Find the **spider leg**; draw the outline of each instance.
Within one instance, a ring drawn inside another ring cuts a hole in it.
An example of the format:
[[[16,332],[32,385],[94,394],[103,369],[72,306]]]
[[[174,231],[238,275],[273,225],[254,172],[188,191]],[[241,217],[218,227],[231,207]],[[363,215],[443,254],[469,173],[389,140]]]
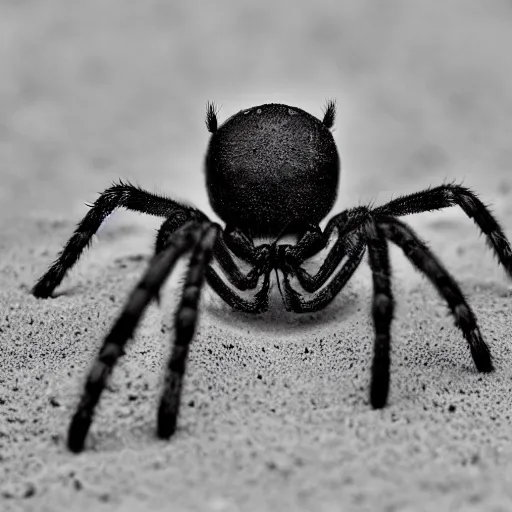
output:
[[[338,234],[336,241],[330,249],[316,274],[312,275],[300,265],[308,258],[296,257],[295,246],[289,245],[280,245],[278,248],[278,257],[280,269],[285,273],[295,275],[301,286],[306,292],[311,293],[315,292],[321,288],[332,275],[342,261],[344,257],[361,247],[364,252],[364,244],[361,244],[361,236],[358,233],[341,238]]]
[[[373,408],[383,408],[386,404],[389,389],[390,373],[390,326],[393,318],[394,302],[391,287],[391,273],[389,257],[388,243],[383,234],[382,229],[373,222],[369,222],[365,227],[365,232],[368,246],[369,260],[373,281],[373,300],[372,313],[375,333],[370,400]]]
[[[197,223],[202,222],[211,222],[203,213],[198,210],[191,210],[189,211],[178,212],[165,219],[158,231],[155,246],[155,255],[163,251],[168,247],[174,233],[188,222],[193,221]]]
[[[251,237],[238,228],[227,225],[222,234],[222,239],[228,249],[239,258],[246,262],[254,264],[257,263],[258,257],[258,252]]]
[[[331,219],[323,234],[318,226],[310,226],[296,246],[284,244],[277,247],[277,266],[283,273],[285,293],[283,297],[287,310],[299,313],[317,311],[329,304],[345,285],[359,265],[365,252],[366,244],[360,233],[355,232],[363,223],[369,221],[368,208],[356,208],[342,212]],[[335,242],[327,254],[317,273],[312,275],[300,266],[304,261],[327,246],[328,241],[335,230],[337,234]],[[348,256],[347,260],[332,280],[320,293],[309,299],[304,299],[301,294],[292,288],[288,275],[295,275],[303,289],[309,293],[317,292],[333,274],[340,264],[345,256]]]
[[[231,283],[240,291],[257,288],[260,276],[264,275],[262,288],[255,293],[253,300],[247,300],[240,296],[231,288],[227,285],[211,265],[207,267],[205,275],[208,283],[214,291],[230,306],[236,310],[256,314],[268,310],[268,297],[270,285],[270,246],[266,244],[256,247],[251,238],[239,229],[228,226],[217,239],[212,253]],[[231,253],[246,262],[254,265],[247,275],[243,274],[233,260]]]
[[[284,244],[278,245],[276,257],[279,261],[278,266],[285,272],[296,274],[299,281],[306,291],[311,292],[318,290],[333,272],[346,254],[340,247],[344,247],[345,242],[336,241],[337,245],[330,250],[317,276],[312,276],[300,266],[306,259],[316,254],[327,245],[328,239],[320,229],[319,225],[307,224],[296,245]],[[263,266],[270,256],[269,252],[272,248],[267,244],[255,247],[251,239],[238,229],[227,228],[222,239],[217,242],[215,255],[234,286],[240,290],[252,289],[256,287],[260,276],[263,272]],[[256,265],[246,276],[241,275],[227,250],[232,251],[235,255],[247,262]]]
[[[372,215],[377,217],[381,215],[398,216],[436,210],[457,205],[472,219],[486,236],[488,244],[494,251],[507,273],[512,277],[512,250],[501,226],[481,200],[468,188],[452,184],[446,184],[434,188],[430,188],[413,194],[396,198],[388,203],[373,210]]]
[[[288,249],[285,252],[297,262],[303,263],[302,262],[318,253],[327,246],[331,232],[325,233],[322,232],[318,224],[308,224],[295,245],[279,245]]]
[[[211,226],[205,233],[195,247],[191,258],[180,304],[175,317],[175,343],[168,364],[167,373],[158,413],[158,436],[163,439],[169,439],[175,431],[180,407],[183,381],[183,377],[185,372],[190,343],[194,334],[198,315],[198,308],[201,290],[204,284],[205,271],[212,256],[213,249],[218,233],[217,226]]]
[[[261,275],[265,275],[262,287],[254,296],[254,300],[250,301],[241,297],[225,283],[215,270],[209,264],[206,270],[206,278],[208,283],[217,294],[229,305],[234,309],[254,314],[266,311],[268,307],[268,296],[270,285],[269,267],[270,247],[266,244],[256,247],[251,239],[241,231],[236,228],[228,228],[217,237],[213,250],[213,255],[232,284],[239,290],[254,289],[258,284]],[[157,252],[164,246],[164,241],[175,229],[174,224],[167,226],[169,222],[174,222],[173,217],[165,221],[160,231],[157,243]],[[246,276],[242,273],[231,256],[231,252],[243,260],[254,265]]]
[[[381,408],[385,406],[389,389],[390,371],[390,327],[393,316],[394,304],[390,281],[391,274],[388,251],[388,243],[380,227],[370,220],[364,226],[364,237],[359,235],[354,244],[348,246],[348,259],[331,281],[317,294],[312,299],[306,300],[295,290],[290,285],[288,274],[284,272],[285,303],[287,308],[299,313],[321,310],[337,295],[353,274],[359,265],[365,252],[365,246],[368,245],[370,267],[372,271],[374,293],[372,311],[375,333],[374,352],[370,398],[373,408]],[[336,250],[344,256],[345,250],[341,243]],[[341,240],[346,243],[346,238]]]
[[[201,224],[194,222],[189,222],[174,234],[169,241],[168,247],[153,257],[146,272],[131,294],[122,312],[106,337],[87,379],[82,397],[72,420],[68,434],[68,446],[71,451],[76,452],[82,451],[87,434],[91,424],[95,408],[111,373],[118,360],[124,353],[124,348],[129,338],[131,338],[142,315],[152,298],[156,296],[160,288],[181,255],[196,244],[207,230],[211,229],[209,224]]]
[[[430,250],[416,235],[410,227],[393,217],[383,217],[378,220],[378,224],[387,238],[401,248],[406,256],[419,271],[425,274],[446,301],[455,319],[455,323],[461,330],[469,345],[472,357],[479,372],[489,372],[493,370],[490,351],[483,339],[478,326],[476,318],[456,281],[442,265]]]
[[[285,302],[286,309],[297,313],[314,312],[322,309],[331,302],[346,284],[360,264],[364,255],[366,244],[363,238],[359,236],[356,243],[350,245],[347,252],[342,244],[335,246],[331,251],[333,262],[341,262],[342,258],[348,253],[348,258],[339,270],[329,282],[328,284],[312,297],[308,299],[304,299],[301,294],[294,289],[291,285],[285,263],[281,261],[279,264],[281,268],[286,268],[283,271],[283,285],[285,293],[283,297]],[[318,281],[323,280],[323,275]],[[335,264],[333,270],[338,266]]]
[[[46,298],[50,296],[55,288],[60,284],[66,273],[78,260],[83,250],[91,243],[91,239],[107,216],[111,214],[115,209],[120,207],[156,216],[169,217],[177,215],[181,217],[181,222],[191,219],[197,210],[183,205],[173,200],[150,193],[132,185],[120,182],[105,190],[94,203],[89,211],[78,225],[72,236],[66,244],[57,259],[37,282],[31,291],[35,297]]]
[[[316,292],[330,277],[350,250],[356,243],[357,235],[350,238],[341,236],[337,225],[330,223],[323,233],[318,225],[309,224],[296,244],[280,244],[277,248],[277,254],[278,266],[283,273],[295,275],[303,289],[309,293]],[[317,254],[323,249],[327,247],[333,231],[336,231],[336,240],[323,261],[317,273],[313,276],[301,266],[307,259]]]
[[[236,310],[254,314],[265,312],[268,308],[269,300],[268,296],[270,287],[270,269],[267,264],[262,273],[264,276],[262,287],[254,296],[254,300],[247,300],[241,297],[227,285],[223,281],[215,270],[210,265],[206,270],[206,280],[213,290],[230,306]]]
[[[317,274],[311,275],[299,265],[305,260],[295,261],[293,246],[282,246],[278,248],[285,253],[280,255],[281,259],[283,272],[294,274],[305,291],[313,293],[323,286],[337,268],[345,256],[359,250],[364,251],[365,242],[361,245],[362,239],[358,229],[371,220],[370,211],[367,207],[358,207],[341,212],[331,218],[327,225],[323,234],[325,247],[333,232],[337,233],[336,241],[328,253]]]
[[[237,231],[231,232],[224,232],[217,238],[213,252],[215,260],[218,261],[222,269],[232,285],[242,291],[249,289],[254,289],[258,285],[259,279],[264,270],[264,266],[269,258],[269,248],[268,244],[255,247],[252,241],[241,232]],[[246,274],[243,273],[233,259],[230,250],[243,260],[253,265],[250,271]]]

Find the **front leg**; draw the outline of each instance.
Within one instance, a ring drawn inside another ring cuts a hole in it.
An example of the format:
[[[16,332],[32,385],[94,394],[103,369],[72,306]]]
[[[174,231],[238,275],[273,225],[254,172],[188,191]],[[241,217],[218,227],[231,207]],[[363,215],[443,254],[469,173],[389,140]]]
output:
[[[326,307],[338,294],[343,288],[359,266],[364,255],[366,246],[363,238],[361,237],[358,244],[349,254],[347,259],[340,269],[332,278],[329,283],[311,297],[306,299],[300,293],[293,289],[289,280],[288,273],[283,272],[284,298],[286,309],[297,313],[316,312]],[[340,262],[344,254],[343,248],[338,248],[339,253],[337,257]]]
[[[256,247],[251,239],[238,229],[227,230],[218,237],[214,249],[214,259],[219,262],[222,269],[232,285],[239,290],[243,291],[256,288],[260,277],[264,272],[264,268],[269,259],[270,251],[270,247],[266,244]],[[236,263],[233,259],[231,252],[232,252],[241,259],[253,265],[250,271],[246,275],[241,271]]]
[[[359,265],[365,253],[366,243],[364,235],[358,229],[370,220],[368,207],[357,207],[343,212],[333,217],[328,223],[324,233],[324,248],[331,234],[336,230],[337,239],[327,256],[318,273],[312,276],[300,266],[299,262],[293,260],[290,256],[295,254],[293,246],[280,246],[278,253],[278,266],[283,272],[284,277],[285,303],[287,309],[298,313],[319,311],[331,302],[346,284]],[[298,292],[292,288],[288,275],[295,274],[304,290],[310,293],[317,292],[335,272],[346,255],[346,261],[326,286],[312,297],[306,299]]]
[[[219,263],[229,281],[237,290],[234,290],[228,286],[211,265],[206,270],[206,280],[215,292],[230,306],[236,310],[256,314],[268,310],[268,298],[270,286],[270,247],[266,244],[256,247],[251,239],[239,229],[228,227],[217,239],[214,249],[214,257]],[[236,292],[256,288],[262,274],[264,277],[262,287],[255,294],[251,301],[242,297]],[[254,266],[247,275],[242,273],[233,259],[231,252],[239,258]]]
[[[171,272],[177,261],[185,252],[204,240],[208,240],[216,234],[216,226],[206,223],[188,222],[173,234],[163,250],[152,258],[144,275],[133,290],[121,313],[106,337],[96,359],[89,373],[81,399],[72,420],[69,430],[67,443],[70,450],[74,452],[82,451],[86,437],[92,422],[93,416],[101,395],[107,384],[111,373],[119,358],[124,355],[126,344],[133,335],[140,320],[152,299],[156,297],[163,283]]]
[[[295,275],[303,289],[309,293],[314,293],[324,285],[341,263],[345,256],[351,257],[352,253],[358,253],[364,250],[361,236],[357,233],[348,237],[340,236],[340,223],[330,221],[324,233],[321,232],[319,227],[306,232],[296,245],[279,245],[278,250],[278,265],[284,274]],[[336,228],[336,240],[316,274],[312,275],[301,266],[307,259],[316,254],[326,247],[332,233]],[[342,218],[347,212],[343,212],[332,219]]]
[[[173,348],[168,362],[164,388],[161,398],[158,413],[158,436],[163,439],[168,439],[174,434],[180,409],[184,377],[187,363],[190,345],[195,331],[198,318],[198,310],[201,291],[204,285],[205,271],[211,258],[215,241],[218,237],[219,225],[210,225],[202,234],[192,253],[179,306],[175,316],[175,339]]]
[[[206,270],[206,280],[211,287],[223,300],[226,303],[234,309],[240,311],[253,314],[258,314],[264,312],[268,309],[269,302],[270,276],[270,270],[267,265],[263,273],[264,277],[262,287],[254,296],[252,300],[248,300],[240,296],[225,283],[210,265]]]
[[[94,203],[89,211],[78,225],[74,232],[57,259],[43,276],[37,282],[32,291],[33,295],[40,298],[46,298],[50,296],[55,288],[59,285],[67,272],[76,263],[84,249],[89,245],[93,236],[97,231],[102,223],[116,208],[123,207],[130,210],[163,217],[171,217],[181,214],[183,218],[182,224],[188,220],[192,219],[197,211],[181,204],[171,199],[152,194],[132,185],[120,182],[105,190]]]

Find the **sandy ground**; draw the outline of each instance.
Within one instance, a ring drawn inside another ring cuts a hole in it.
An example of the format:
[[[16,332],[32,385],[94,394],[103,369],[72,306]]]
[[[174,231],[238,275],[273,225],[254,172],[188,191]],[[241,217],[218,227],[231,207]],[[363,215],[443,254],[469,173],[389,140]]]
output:
[[[103,398],[83,455],[68,454],[63,441],[88,367],[128,293],[146,267],[158,221],[123,212],[112,217],[99,232],[93,247],[64,281],[55,299],[37,300],[28,293],[87,210],[84,205],[119,176],[199,206],[209,213],[201,166],[208,137],[202,120],[207,99],[221,103],[221,120],[247,106],[276,101],[298,106],[320,117],[325,98],[338,98],[339,114],[334,133],[344,162],[338,209],[371,201],[382,203],[393,196],[454,178],[479,191],[512,237],[512,63],[512,4],[508,1],[376,1],[303,3],[276,1],[243,5],[229,1],[173,6],[167,1],[3,1],[0,5],[0,353],[0,510],[181,510],[512,511],[512,288],[471,222],[457,209],[409,219],[460,281],[475,310],[494,357],[496,372],[482,376],[475,371],[469,352],[440,298],[425,280],[413,272],[397,249],[392,254],[397,311],[393,329],[392,382],[388,408],[373,412],[367,402],[372,343],[370,274],[365,263],[339,298],[319,315],[286,315],[275,291],[271,311],[257,318],[232,312],[209,290],[204,292],[199,327],[191,352],[178,435],[169,443],[155,439],[155,420],[164,364],[172,341],[171,319],[176,297],[176,277],[167,285],[162,308],[151,306]]]

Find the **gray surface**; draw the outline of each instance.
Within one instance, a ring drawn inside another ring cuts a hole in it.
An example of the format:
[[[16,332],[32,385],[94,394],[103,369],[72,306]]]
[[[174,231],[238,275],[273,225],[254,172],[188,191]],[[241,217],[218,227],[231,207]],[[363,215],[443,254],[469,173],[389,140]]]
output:
[[[367,401],[371,355],[370,276],[364,265],[340,299],[320,314],[297,317],[285,314],[276,297],[269,314],[254,318],[230,312],[207,289],[186,382],[185,405],[177,438],[166,444],[154,438],[155,415],[164,364],[170,345],[170,319],[177,276],[167,289],[162,310],[151,307],[102,401],[84,454],[72,457],[63,446],[66,429],[92,357],[130,289],[144,269],[158,222],[127,213],[116,214],[100,232],[94,246],[62,285],[63,296],[49,301],[34,300],[27,291],[55,256],[92,199],[114,179],[122,177],[208,209],[201,165],[208,137],[203,121],[205,103],[212,98],[222,104],[221,120],[244,107],[274,101],[294,104],[319,116],[325,98],[337,97],[339,110],[335,133],[344,168],[338,207],[387,198],[454,178],[482,192],[512,237],[512,134],[511,2],[361,2],[300,5],[290,2],[260,3],[245,7],[227,1],[176,8],[165,2],[49,1],[0,3],[0,207],[0,359],[0,503],[2,510],[404,510],[509,510],[512,506],[511,390],[511,288],[472,223],[456,209],[410,219],[458,278],[471,301],[495,358],[496,372],[485,376],[476,374],[465,343],[435,292],[392,250],[397,306],[394,336],[390,407],[372,412]]]

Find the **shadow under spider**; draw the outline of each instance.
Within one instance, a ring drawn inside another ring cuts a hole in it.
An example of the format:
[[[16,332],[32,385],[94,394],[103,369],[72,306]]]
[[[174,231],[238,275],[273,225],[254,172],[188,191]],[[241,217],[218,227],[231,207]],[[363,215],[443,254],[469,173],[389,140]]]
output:
[[[222,302],[211,293],[205,294],[202,303],[203,312],[218,320],[222,324],[243,330],[253,329],[263,333],[285,335],[300,333],[309,333],[322,327],[337,325],[342,329],[343,322],[349,319],[363,306],[361,296],[353,292],[342,294],[335,298],[332,303],[322,310],[312,313],[298,314],[294,312],[286,311],[280,295],[271,289],[268,311],[256,315],[235,310]]]

